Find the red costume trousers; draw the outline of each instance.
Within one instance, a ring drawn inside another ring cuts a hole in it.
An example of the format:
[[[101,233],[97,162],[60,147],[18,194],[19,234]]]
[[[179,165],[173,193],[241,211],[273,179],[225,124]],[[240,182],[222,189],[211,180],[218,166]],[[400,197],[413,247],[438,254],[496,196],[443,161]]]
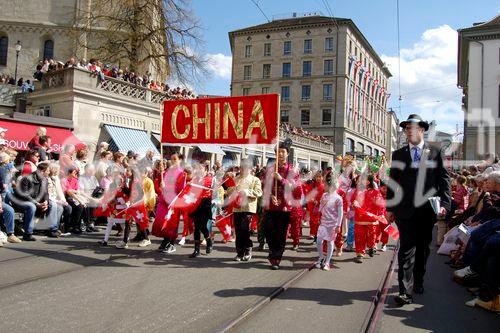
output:
[[[378,225],[365,225],[355,224],[354,229],[354,233],[356,252],[358,254],[366,254],[365,250],[368,246],[368,248],[374,248],[376,242],[378,231]]]
[[[341,224],[340,228],[340,232],[339,232],[336,234],[335,243],[334,243],[337,250],[343,249],[342,248],[344,243],[343,232],[343,224]]]
[[[183,222],[183,228],[182,237],[186,237],[194,232],[194,224],[192,219],[190,218],[188,213],[184,211],[182,212]]]
[[[318,211],[318,207],[313,205],[313,207],[310,211],[310,236],[316,236],[319,226],[320,222],[320,218],[321,216]]]
[[[299,245],[300,240],[301,228],[301,224],[304,213],[303,209],[300,207],[296,208],[291,209],[290,217],[290,231],[291,237],[293,241],[293,245]]]

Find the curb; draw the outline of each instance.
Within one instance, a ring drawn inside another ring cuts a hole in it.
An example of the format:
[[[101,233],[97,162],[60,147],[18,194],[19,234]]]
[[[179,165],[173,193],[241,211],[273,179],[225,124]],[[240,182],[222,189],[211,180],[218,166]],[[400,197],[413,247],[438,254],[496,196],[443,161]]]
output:
[[[293,284],[305,275],[305,274],[313,269],[315,264],[311,263],[308,267],[303,269],[283,284],[275,289],[273,292],[247,309],[236,318],[232,320],[226,324],[220,329],[215,332],[222,333],[231,332],[235,327],[248,318],[253,314],[260,310],[274,299],[290,288]]]
[[[397,255],[399,247],[399,241],[393,252],[392,258],[389,265],[387,272],[385,276],[382,280],[380,284],[376,294],[373,298],[371,305],[360,332],[365,333],[372,333],[376,332],[376,328],[382,314],[393,274],[397,261]]]

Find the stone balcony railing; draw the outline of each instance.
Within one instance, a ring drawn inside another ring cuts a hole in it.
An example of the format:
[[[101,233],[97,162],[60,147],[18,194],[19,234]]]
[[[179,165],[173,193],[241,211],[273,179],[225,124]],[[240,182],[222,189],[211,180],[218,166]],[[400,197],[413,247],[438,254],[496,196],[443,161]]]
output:
[[[112,95],[116,95],[139,102],[158,104],[163,100],[168,98],[167,94],[162,92],[153,90],[139,86],[129,82],[113,78],[107,77],[103,80],[100,80],[97,75],[91,72],[77,68],[67,68],[67,69],[46,73],[42,79],[42,89],[49,89],[75,86],[95,89]]]
[[[333,153],[334,151],[334,147],[333,143],[331,144],[326,143],[306,137],[302,136],[292,133],[287,132],[282,129],[280,129],[280,138],[290,138],[294,143],[295,144],[301,145],[305,147],[313,147],[321,150],[326,151]]]
[[[21,88],[15,85],[4,84],[0,84],[0,105],[12,106],[15,105],[15,95],[21,92]]]

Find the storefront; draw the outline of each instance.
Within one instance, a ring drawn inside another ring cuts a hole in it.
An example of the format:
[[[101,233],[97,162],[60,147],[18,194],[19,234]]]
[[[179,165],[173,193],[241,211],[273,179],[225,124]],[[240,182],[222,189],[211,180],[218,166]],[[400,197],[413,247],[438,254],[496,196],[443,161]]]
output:
[[[20,151],[24,151],[29,150],[28,144],[36,134],[36,130],[40,127],[46,128],[47,132],[47,136],[51,136],[51,148],[54,153],[60,153],[64,145],[71,144],[77,146],[77,147],[86,145],[73,134],[71,130],[64,128],[49,126],[42,124],[36,124],[0,119],[0,127],[1,127],[7,130],[5,134],[6,146],[9,148]]]

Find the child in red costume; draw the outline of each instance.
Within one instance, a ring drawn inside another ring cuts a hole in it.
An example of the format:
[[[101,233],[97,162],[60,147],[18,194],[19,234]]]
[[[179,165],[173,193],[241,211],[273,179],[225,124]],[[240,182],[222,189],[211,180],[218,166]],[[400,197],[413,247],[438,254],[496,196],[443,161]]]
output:
[[[292,191],[293,198],[295,202],[292,206],[290,213],[290,232],[293,243],[293,250],[298,250],[300,241],[301,228],[301,224],[304,216],[304,211],[302,207],[301,202],[303,191],[302,189],[303,187],[299,179]]]
[[[353,205],[355,209],[355,227],[354,231],[355,241],[355,245],[357,256],[354,262],[362,263],[362,259],[366,254],[365,250],[368,246],[368,254],[373,257],[375,250],[375,244],[377,236],[377,230],[380,217],[378,214],[380,214],[381,194],[375,187],[374,177],[370,174],[364,181],[365,190],[358,190],[355,194]]]
[[[380,180],[379,188],[380,194],[381,192],[380,202],[378,205],[380,209],[379,213],[377,215],[384,217],[379,220],[378,232],[377,239],[377,243],[379,242],[382,244],[381,251],[384,252],[387,250],[386,246],[389,240],[389,233],[385,230],[389,224],[385,218],[386,214],[386,206],[387,184]]]
[[[314,187],[308,196],[312,195],[312,199],[310,203],[308,203],[308,208],[310,212],[310,236],[313,237],[313,243],[316,244],[316,236],[318,229],[320,221],[320,217],[321,215],[319,211],[319,205],[322,195],[323,197],[324,191],[323,176],[321,172],[317,172],[314,177]]]

